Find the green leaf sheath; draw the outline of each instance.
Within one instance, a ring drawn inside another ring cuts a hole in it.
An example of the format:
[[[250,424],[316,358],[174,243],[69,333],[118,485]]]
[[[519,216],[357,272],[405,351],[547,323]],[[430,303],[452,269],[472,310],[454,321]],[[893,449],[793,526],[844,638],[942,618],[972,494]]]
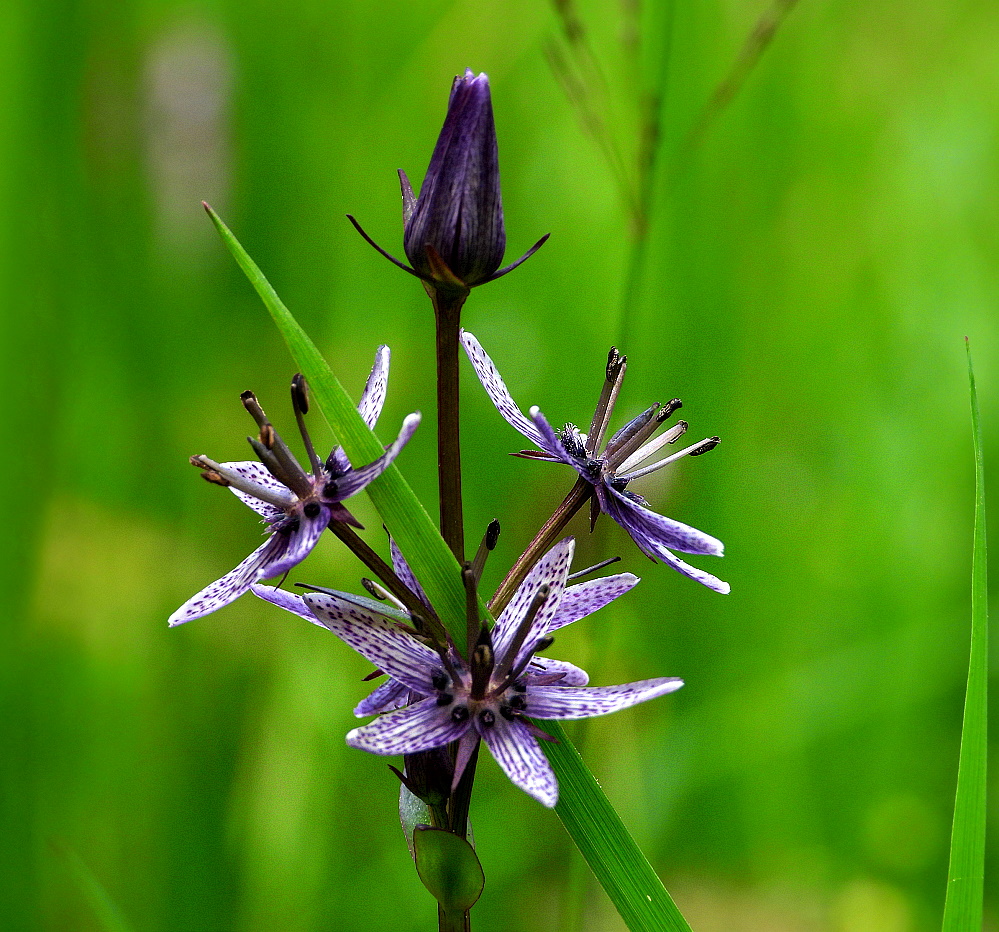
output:
[[[972,627],[967,687],[964,711],[946,896],[942,926],[943,932],[970,932],[981,929],[983,909],[985,836],[986,826],[988,608],[983,447],[977,394],[969,343],[967,347],[975,464],[976,491],[972,572]]]

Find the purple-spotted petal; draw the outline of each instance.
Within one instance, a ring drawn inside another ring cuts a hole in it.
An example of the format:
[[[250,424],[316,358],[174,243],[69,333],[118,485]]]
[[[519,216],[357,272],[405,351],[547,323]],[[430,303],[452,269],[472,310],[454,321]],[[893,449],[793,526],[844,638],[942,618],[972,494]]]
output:
[[[656,678],[617,686],[595,687],[528,686],[526,715],[540,719],[580,719],[608,714],[675,691],[683,686],[683,680],[676,678]]]
[[[370,373],[358,404],[358,412],[368,427],[374,429],[383,407],[386,398],[390,358],[390,349],[385,345],[380,345],[376,352],[374,364]]]
[[[553,771],[537,741],[524,724],[518,721],[510,721],[499,716],[491,727],[484,727],[476,720],[477,729],[485,741],[497,762],[513,783],[547,807],[554,808],[558,799],[558,784]]]
[[[318,513],[312,518],[300,513],[297,526],[291,531],[275,531],[273,537],[284,537],[284,547],[277,553],[261,568],[258,580],[282,575],[304,560],[317,544],[330,519],[330,509],[320,505]]]
[[[624,498],[624,505],[619,505],[616,498],[602,494],[602,487],[598,486],[598,497],[608,503],[607,513],[628,532],[638,547],[653,560],[659,560],[684,575],[722,594],[729,594],[730,585],[711,574],[689,564],[675,556],[663,542],[648,533],[648,525],[642,521],[644,514],[656,514]]]
[[[538,407],[534,406],[530,410],[531,418],[541,434],[545,443],[540,445],[560,461],[571,466],[578,472],[580,476],[588,481],[592,482],[592,477],[587,474],[585,464],[568,452],[563,442]]]
[[[354,714],[358,717],[364,717],[405,707],[410,701],[411,690],[397,680],[390,679],[378,687],[355,707]]]
[[[285,540],[279,536],[273,535],[231,571],[196,594],[170,616],[167,623],[172,627],[211,613],[230,603],[250,589],[251,584],[264,577],[261,572],[284,548]]]
[[[540,447],[547,450],[543,437],[535,426],[522,412],[513,400],[494,364],[475,337],[467,331],[461,331],[461,340],[470,361],[480,381],[497,410],[510,425]]]
[[[399,628],[396,622],[367,608],[324,593],[307,593],[304,597],[307,604],[324,625],[386,674],[426,696],[434,692],[431,682],[434,673],[443,668],[440,659],[436,653]]]
[[[539,656],[535,656],[527,668],[522,678],[527,685],[539,682],[545,685],[557,685],[565,687],[585,686],[590,681],[587,673],[579,667],[567,662]]]
[[[389,540],[392,566],[393,570],[400,580],[411,592],[415,593],[424,604],[430,607],[430,602],[421,586],[394,540],[390,535]]]
[[[325,625],[321,622],[306,604],[302,596],[287,591],[276,587],[257,584],[250,586],[251,591],[260,598],[302,618],[317,626],[327,630]]]
[[[543,585],[549,585],[549,596],[538,612],[523,643],[526,650],[530,650],[535,642],[545,634],[558,611],[574,550],[574,538],[568,537],[558,542],[534,565],[501,614],[492,633],[493,646],[496,657],[502,657],[516,632],[539,588]]]
[[[414,433],[421,420],[419,412],[406,417],[396,440],[386,448],[385,453],[372,463],[352,470],[335,480],[336,487],[335,500],[342,501],[357,493],[388,468]]]
[[[633,501],[617,490],[605,484],[601,484],[601,504],[604,510],[633,536],[653,541],[665,547],[687,553],[723,556],[724,546],[721,541],[692,527],[659,514]]]
[[[346,742],[349,746],[380,755],[391,755],[415,753],[445,745],[462,737],[470,727],[468,720],[457,723],[452,720],[449,707],[438,706],[436,698],[428,698],[399,710],[388,713],[367,724],[348,732]]]
[[[555,615],[548,627],[547,634],[574,622],[595,612],[631,589],[639,582],[639,578],[628,572],[611,576],[593,579],[570,587],[565,590]]]
[[[280,498],[288,498],[290,503],[295,499],[286,487],[271,475],[261,463],[254,461],[223,462],[222,466],[233,471],[250,482]],[[273,520],[284,514],[283,510],[268,502],[262,501],[251,493],[229,486],[230,490],[242,501],[267,520]]]

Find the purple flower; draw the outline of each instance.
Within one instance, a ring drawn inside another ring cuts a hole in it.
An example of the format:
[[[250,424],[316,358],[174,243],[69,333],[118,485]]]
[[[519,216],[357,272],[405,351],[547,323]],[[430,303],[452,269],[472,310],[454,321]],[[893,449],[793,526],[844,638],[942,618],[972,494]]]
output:
[[[459,741],[454,784],[458,781],[476,742],[482,738],[511,780],[546,806],[555,806],[559,794],[556,778],[536,739],[548,737],[529,719],[575,719],[607,714],[679,689],[684,684],[677,678],[658,678],[612,687],[587,687],[587,673],[571,664],[536,656],[550,645],[552,632],[592,613],[635,585],[638,579],[628,574],[593,580],[565,589],[574,546],[572,538],[559,542],[535,565],[489,633],[477,644],[468,662],[452,649],[434,649],[412,635],[397,612],[362,598],[318,592],[305,594],[304,599],[256,586],[253,591],[329,629],[392,678],[355,709],[359,716],[390,709],[372,722],[347,733],[348,745],[381,755],[412,754]]]
[[[307,557],[332,520],[361,526],[341,503],[365,487],[392,463],[420,423],[419,413],[408,415],[397,438],[375,462],[353,469],[341,447],[335,448],[324,462],[318,457],[303,421],[308,408],[305,380],[297,375],[292,384],[292,396],[297,420],[311,465],[311,473],[301,466],[270,423],[253,394],[247,391],[240,397],[260,428],[259,439],[248,438],[261,461],[217,463],[204,456],[192,456],[191,463],[202,469],[205,479],[226,487],[263,518],[268,539],[234,569],[189,599],[168,619],[171,627],[210,613],[235,600],[258,581],[285,573]],[[373,428],[383,407],[386,392],[390,354],[387,346],[380,346],[357,409],[368,427]]]
[[[485,74],[476,75],[470,69],[453,80],[445,122],[439,136],[418,199],[404,171],[399,172],[403,198],[404,250],[412,265],[411,269],[375,244],[352,217],[348,217],[369,244],[399,266],[435,286],[464,290],[491,281],[509,272],[536,251],[548,237],[544,237],[519,260],[500,270],[506,242],[501,196],[497,144],[488,79]]]
[[[718,436],[703,440],[648,465],[642,465],[667,444],[672,444],[688,429],[684,420],[655,437],[657,429],[682,405],[678,399],[646,409],[603,444],[613,408],[626,368],[626,358],[613,349],[609,355],[604,386],[588,434],[569,424],[556,431],[537,407],[531,407],[529,419],[514,402],[494,364],[472,333],[461,331],[462,342],[479,379],[498,411],[512,426],[540,448],[514,455],[570,465],[592,488],[591,525],[602,511],[626,530],[640,549],[652,559],[657,559],[719,593],[729,593],[730,585],[676,557],[671,551],[723,556],[723,542],[698,530],[653,512],[644,498],[626,488],[628,484],[686,456],[698,456],[718,445]]]

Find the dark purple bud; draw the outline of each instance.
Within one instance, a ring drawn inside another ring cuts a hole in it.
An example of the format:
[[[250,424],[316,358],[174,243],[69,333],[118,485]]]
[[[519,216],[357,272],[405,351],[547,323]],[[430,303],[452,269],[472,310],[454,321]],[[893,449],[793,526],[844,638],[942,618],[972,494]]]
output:
[[[414,269],[424,278],[447,281],[440,267],[441,259],[453,276],[469,288],[489,280],[499,268],[505,251],[505,235],[500,187],[497,144],[488,79],[485,74],[476,75],[469,69],[454,80],[445,121],[432,156],[419,196],[414,203],[409,197],[405,206],[404,249]]]

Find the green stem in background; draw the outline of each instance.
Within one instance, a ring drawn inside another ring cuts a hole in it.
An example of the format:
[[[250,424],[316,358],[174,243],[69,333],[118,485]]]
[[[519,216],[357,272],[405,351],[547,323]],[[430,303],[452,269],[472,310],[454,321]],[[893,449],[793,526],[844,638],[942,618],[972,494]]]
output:
[[[976,483],[973,556],[972,560],[971,641],[966,696],[964,709],[947,886],[942,926],[943,932],[971,932],[982,928],[987,790],[987,751],[988,605],[987,556],[982,433],[970,345],[966,339],[970,390]]]
[[[579,478],[556,510],[516,562],[499,586],[488,605],[489,612],[495,617],[501,613],[520,584],[537,561],[555,542],[570,520],[580,509],[593,493],[593,485]]]
[[[468,293],[426,286],[434,307],[436,319],[437,395],[438,425],[438,466],[441,533],[459,564],[464,564],[464,541],[461,484],[459,385],[459,350],[460,312]]]

